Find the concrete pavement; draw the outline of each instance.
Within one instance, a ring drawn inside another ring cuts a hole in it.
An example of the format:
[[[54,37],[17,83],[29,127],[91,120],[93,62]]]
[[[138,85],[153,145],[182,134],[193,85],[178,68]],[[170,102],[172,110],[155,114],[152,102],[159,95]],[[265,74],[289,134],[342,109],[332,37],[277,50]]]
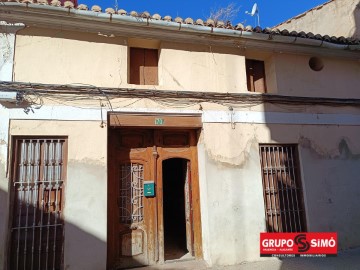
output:
[[[319,258],[291,258],[279,259],[275,258],[273,259],[261,260],[257,262],[245,262],[239,265],[227,266],[214,266],[210,267],[203,261],[175,261],[161,265],[137,268],[135,270],[176,270],[180,269],[185,270],[238,270],[341,270],[360,270],[360,248],[354,249],[339,252],[337,257]]]

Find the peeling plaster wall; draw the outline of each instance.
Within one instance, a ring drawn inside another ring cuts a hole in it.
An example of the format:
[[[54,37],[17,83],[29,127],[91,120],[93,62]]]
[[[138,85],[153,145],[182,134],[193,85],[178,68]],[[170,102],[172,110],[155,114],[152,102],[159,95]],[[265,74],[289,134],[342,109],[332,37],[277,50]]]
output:
[[[15,34],[13,33],[0,33],[0,81],[11,81],[12,79],[13,60],[14,54],[14,50]]]
[[[337,231],[340,249],[360,246],[360,235],[358,231],[360,220],[358,208],[360,201],[360,185],[358,184],[360,172],[360,145],[358,141],[360,134],[360,126],[273,125],[257,124],[237,124],[233,130],[230,124],[217,124],[204,124],[203,135],[199,148],[200,172],[200,187],[202,196],[207,196],[201,199],[202,206],[203,240],[208,250],[207,255],[209,263],[223,265],[259,260],[259,233],[265,230],[265,220],[261,173],[259,154],[259,143],[299,144],[301,171],[308,227],[310,231]]]
[[[100,122],[96,121],[60,121],[12,120],[10,124],[10,135],[53,136],[68,136],[68,154],[67,177],[65,184],[65,200],[64,215],[65,223],[64,264],[66,269],[86,270],[91,269],[104,269],[106,262],[107,202],[107,128],[100,128]],[[0,228],[4,227],[3,223],[8,219],[6,213],[0,212]],[[0,242],[0,250],[5,248],[3,242]],[[4,209],[1,206],[0,211]]]
[[[277,26],[280,29],[286,29],[290,31],[294,30],[299,31],[311,32],[315,34],[334,36],[341,37],[339,36],[360,38],[360,10],[357,4],[359,4],[359,0],[336,0],[311,11],[303,15]]]
[[[338,231],[340,248],[360,246],[360,235],[357,231],[360,223],[360,216],[357,209],[359,203],[360,187],[358,183],[360,172],[360,145],[358,141],[360,134],[360,126],[317,125],[235,124],[234,130],[229,123],[204,123],[202,134],[198,146],[201,211],[204,258],[212,265],[228,265],[259,260],[259,233],[265,230],[265,221],[259,151],[259,143],[277,143],[281,144],[294,143],[299,145],[302,181],[304,191],[308,228],[312,231]],[[106,264],[107,199],[106,144],[107,130],[99,127],[100,121],[55,121],[33,120],[10,120],[10,135],[63,135],[69,137],[68,156],[68,172],[65,193],[65,269],[103,269]],[[0,228],[6,228],[7,213],[0,212]],[[6,179],[1,184],[2,189],[9,184]],[[2,243],[0,251],[4,251],[5,247]],[[8,200],[1,197],[1,202]]]

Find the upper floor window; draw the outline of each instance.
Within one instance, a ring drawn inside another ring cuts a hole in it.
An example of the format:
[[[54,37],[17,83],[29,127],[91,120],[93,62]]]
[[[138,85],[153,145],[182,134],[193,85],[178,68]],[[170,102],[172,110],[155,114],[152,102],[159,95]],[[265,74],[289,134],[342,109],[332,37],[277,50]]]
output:
[[[129,84],[148,85],[158,85],[158,50],[156,49],[134,48],[130,48],[130,77]]]
[[[266,91],[265,69],[264,61],[254,60],[250,59],[246,59],[246,67],[247,83],[248,91],[255,92],[265,93]]]

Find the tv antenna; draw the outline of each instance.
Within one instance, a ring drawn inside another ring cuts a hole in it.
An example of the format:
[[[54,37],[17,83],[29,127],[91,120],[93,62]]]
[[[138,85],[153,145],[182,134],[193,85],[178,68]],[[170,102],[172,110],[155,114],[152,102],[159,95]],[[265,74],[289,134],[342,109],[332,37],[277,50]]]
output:
[[[260,26],[260,22],[259,9],[257,3],[255,3],[252,8],[252,11],[250,12],[246,11],[245,14],[247,14],[253,17],[256,13],[257,16],[255,18],[255,24],[256,26]],[[257,21],[256,19],[257,17]]]
[[[115,0],[115,10],[118,11],[118,0]]]

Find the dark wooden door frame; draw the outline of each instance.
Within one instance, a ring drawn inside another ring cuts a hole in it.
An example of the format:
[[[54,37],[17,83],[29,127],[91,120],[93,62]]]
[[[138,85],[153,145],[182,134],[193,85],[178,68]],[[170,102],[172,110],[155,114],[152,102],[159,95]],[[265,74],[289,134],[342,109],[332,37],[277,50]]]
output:
[[[174,125],[172,124],[169,126],[165,125],[159,128],[158,126],[150,126],[141,127],[140,123],[147,123],[141,120],[142,116],[137,115],[141,117],[135,122],[140,124],[134,127],[136,129],[140,128],[143,130],[150,129],[154,130],[154,145],[152,161],[156,160],[156,196],[154,200],[156,211],[156,217],[154,247],[155,249],[154,260],[150,260],[150,263],[164,263],[164,241],[163,210],[162,176],[162,162],[167,159],[174,158],[183,158],[191,161],[191,192],[193,211],[193,228],[194,232],[193,236],[194,240],[193,244],[195,257],[197,259],[203,259],[202,248],[201,223],[200,206],[200,195],[198,173],[197,146],[199,122],[201,120],[200,115],[190,116],[190,118],[186,118],[186,123],[193,122],[187,130],[181,129],[184,127],[178,126],[174,129]],[[165,131],[170,134],[176,130],[181,130],[181,132],[188,132],[189,136],[188,145],[183,147],[179,146],[174,147],[165,145],[162,139],[162,137]],[[117,127],[124,126],[120,123],[124,123],[123,119],[125,119],[123,113],[120,118],[115,116],[114,120]],[[158,115],[154,114],[150,116],[145,116],[149,124],[151,124],[155,117],[164,117],[164,115]],[[176,123],[176,116],[172,116],[171,121],[167,118],[166,122],[169,123]],[[131,127],[125,124],[124,129],[130,129]],[[109,134],[114,127],[110,124]],[[110,153],[109,155],[108,163],[111,162]],[[181,123],[183,119],[179,119],[178,123]],[[111,187],[109,185],[108,190],[110,191]],[[156,149],[156,157],[154,152]],[[111,118],[109,114],[109,121]],[[110,266],[108,260],[108,267]],[[154,129],[155,127],[159,129]]]

